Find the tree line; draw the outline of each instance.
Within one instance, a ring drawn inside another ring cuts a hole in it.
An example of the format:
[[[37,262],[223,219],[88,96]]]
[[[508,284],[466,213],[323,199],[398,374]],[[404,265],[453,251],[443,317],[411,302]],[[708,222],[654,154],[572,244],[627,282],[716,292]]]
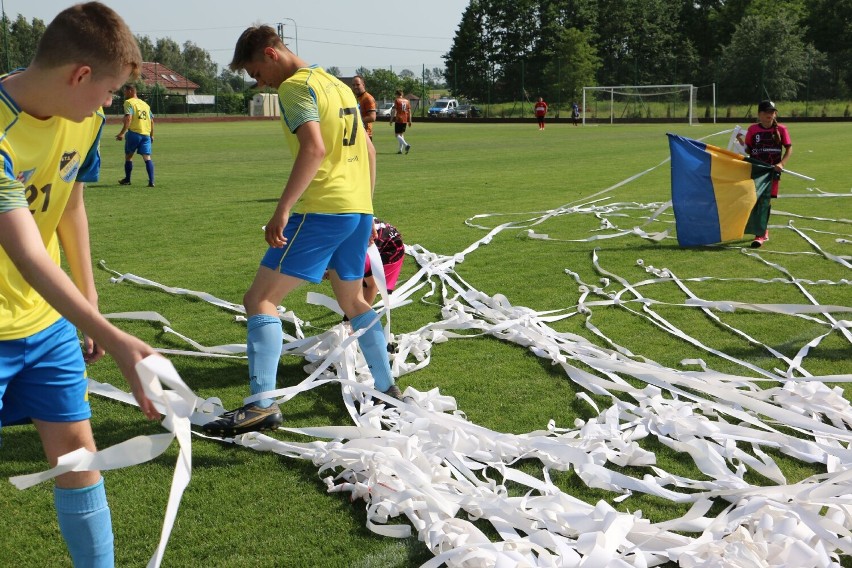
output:
[[[152,40],[149,36],[136,35],[143,61],[160,63],[199,85],[198,94],[215,94],[224,96],[246,94],[250,89],[242,73],[233,73],[227,67],[219,70],[208,52],[191,41],[186,41],[181,45],[169,37]],[[45,22],[35,17],[30,22],[20,13],[14,21],[3,18],[0,45],[0,66],[4,72],[27,66],[33,58],[39,41],[46,28]],[[418,74],[408,69],[396,73],[387,69],[370,69],[362,67],[355,71],[364,77],[370,93],[378,100],[392,100],[396,89],[420,95],[422,91],[443,86],[444,70],[439,68],[423,69]],[[237,97],[236,110],[243,110],[242,97]],[[340,77],[339,67],[329,67],[328,71]],[[165,93],[157,92],[154,96],[160,96]]]
[[[697,86],[716,84],[719,103],[743,103],[767,98],[783,100],[844,99],[852,94],[852,0],[471,0],[461,19],[448,54],[444,54],[446,83],[455,95],[482,102],[502,102],[542,96],[549,100],[569,102],[580,98],[583,86],[690,84]]]
[[[170,38],[162,38],[154,40],[145,35],[136,37],[144,61],[160,63],[201,86],[198,93],[210,94],[219,93],[228,94],[245,90],[245,82],[242,76],[232,73],[227,68],[217,73],[218,66],[213,62],[208,52],[190,41],[185,42],[182,46]],[[15,20],[11,20],[4,17],[0,26],[0,66],[4,72],[27,66],[33,59],[39,42],[46,28],[45,22],[37,17],[29,21],[20,13]]]

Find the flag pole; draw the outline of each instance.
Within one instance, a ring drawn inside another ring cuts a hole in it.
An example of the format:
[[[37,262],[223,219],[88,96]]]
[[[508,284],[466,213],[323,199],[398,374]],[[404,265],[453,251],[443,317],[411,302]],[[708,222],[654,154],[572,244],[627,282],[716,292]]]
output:
[[[804,175],[787,169],[783,169],[781,173],[788,174],[789,174],[795,177],[810,181],[815,181],[815,178]]]

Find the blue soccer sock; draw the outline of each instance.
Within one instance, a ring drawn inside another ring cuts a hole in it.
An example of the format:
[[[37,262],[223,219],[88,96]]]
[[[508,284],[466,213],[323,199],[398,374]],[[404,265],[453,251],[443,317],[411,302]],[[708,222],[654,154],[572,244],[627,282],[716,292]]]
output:
[[[146,170],[148,177],[150,183],[154,183],[154,165],[152,160],[146,160],[145,163]]]
[[[130,180],[133,167],[133,162],[128,160],[126,160],[124,164],[125,175],[125,179],[129,181]]]
[[[65,540],[75,567],[113,568],[114,564],[113,535],[110,510],[106,498],[103,477],[95,485],[78,489],[54,488],[54,500],[61,532]]]
[[[283,330],[279,317],[262,314],[258,314],[248,318],[247,354],[248,356],[251,394],[274,390],[276,386],[277,370],[282,349],[283,337]],[[273,404],[273,399],[262,399],[253,403],[263,408],[267,408]]]
[[[351,319],[352,328],[356,331],[367,328],[365,332],[357,339],[374,379],[375,388],[381,392],[386,392],[394,383],[388,358],[387,343],[380,319],[372,309]]]

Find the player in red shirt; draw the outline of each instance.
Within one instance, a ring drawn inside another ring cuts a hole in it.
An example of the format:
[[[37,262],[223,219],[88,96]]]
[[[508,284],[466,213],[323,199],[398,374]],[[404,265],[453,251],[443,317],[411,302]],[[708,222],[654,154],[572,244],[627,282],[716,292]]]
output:
[[[544,121],[547,111],[548,107],[547,103],[544,101],[542,97],[539,97],[537,102],[534,107],[534,112],[538,122],[539,130],[544,130],[545,126]]]

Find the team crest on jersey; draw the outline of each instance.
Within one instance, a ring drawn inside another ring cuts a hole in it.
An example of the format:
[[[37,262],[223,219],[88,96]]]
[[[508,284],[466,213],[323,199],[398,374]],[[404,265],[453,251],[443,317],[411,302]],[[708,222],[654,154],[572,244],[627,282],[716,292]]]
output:
[[[75,180],[81,164],[80,154],[75,150],[70,150],[72,151],[64,152],[60,160],[59,169],[60,178],[67,182],[71,182]]]
[[[26,186],[35,174],[36,169],[35,168],[20,172],[17,174],[16,179],[18,181],[22,184]]]

